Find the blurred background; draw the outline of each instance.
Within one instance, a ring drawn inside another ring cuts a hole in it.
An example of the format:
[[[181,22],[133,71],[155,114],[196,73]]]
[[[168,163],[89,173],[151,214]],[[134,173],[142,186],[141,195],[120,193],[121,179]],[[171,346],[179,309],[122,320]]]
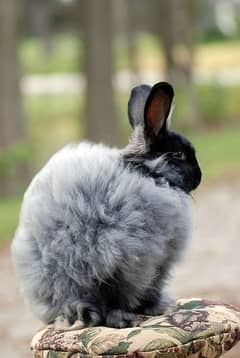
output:
[[[176,88],[176,105],[173,120],[173,128],[184,132],[195,144],[203,172],[203,183],[197,193],[193,195],[194,235],[182,264],[176,268],[170,288],[174,296],[202,296],[240,305],[240,268],[239,264],[240,200],[240,38],[240,0],[84,0],[0,0],[0,267],[1,271],[0,300],[0,351],[4,357],[30,357],[29,344],[31,337],[40,324],[24,306],[16,286],[10,262],[9,247],[17,222],[23,193],[33,176],[56,150],[69,142],[87,139],[112,145],[123,146],[127,143],[130,132],[127,116],[127,103],[131,87],[141,83],[153,84],[162,80],[169,80]],[[236,348],[225,357],[240,357],[240,349]]]

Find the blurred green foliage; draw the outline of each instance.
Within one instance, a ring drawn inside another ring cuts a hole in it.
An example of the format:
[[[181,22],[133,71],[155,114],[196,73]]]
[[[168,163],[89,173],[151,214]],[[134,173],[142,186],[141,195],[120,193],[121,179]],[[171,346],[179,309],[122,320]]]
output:
[[[28,120],[28,125],[29,139],[32,148],[31,159],[33,170],[37,170],[44,164],[51,154],[68,142],[75,141],[83,136],[81,123],[84,122],[77,119],[83,115],[83,103],[82,98],[77,95],[57,95],[49,96],[25,96],[24,101],[25,112]]]
[[[50,43],[50,49],[46,50],[42,42],[39,38],[33,37],[24,38],[19,46],[19,52],[23,74],[27,75],[34,74],[74,73],[84,72],[84,47],[81,38],[70,34],[61,35],[52,35]],[[195,68],[205,71],[212,71],[224,69],[224,67],[239,68],[240,52],[240,48],[238,39],[221,42],[200,43],[195,46]],[[151,34],[139,32],[134,39],[134,51],[133,66],[139,71],[147,69],[149,71],[164,70],[164,57],[161,48],[161,44],[157,37]],[[129,65],[128,52],[128,47],[124,38],[120,36],[116,38],[114,49],[115,65],[116,70],[128,69]]]
[[[240,107],[240,85],[228,86],[224,86],[214,83],[210,85],[199,86],[197,87],[199,103],[201,113],[202,117],[201,120],[204,125],[208,126],[214,124],[216,125],[221,124],[230,125],[234,122],[239,121]]]
[[[28,162],[30,155],[31,150],[28,143],[15,143],[15,144],[8,148],[3,151],[0,152],[0,177],[8,177],[14,174],[17,170],[18,166]]]
[[[175,114],[177,127],[182,129],[206,128],[230,127],[239,122],[240,108],[240,85],[224,86],[217,83],[207,84],[197,85],[194,90],[195,96],[195,103],[198,108],[198,118],[193,118],[191,122],[187,121],[188,106],[189,94],[186,90],[180,88],[176,90],[176,96],[175,103],[176,101]]]
[[[0,211],[1,215],[0,228],[0,247],[3,246],[6,241],[12,238],[13,235],[17,224],[19,215],[19,211],[22,199],[22,196],[11,197],[13,198],[1,199],[0,202]]]
[[[19,47],[19,52],[22,68],[24,74],[36,74],[63,73],[78,72],[83,70],[83,56],[82,43],[76,36],[66,35],[55,35],[51,41],[50,50],[46,51],[44,48],[43,44],[38,38],[34,37],[24,38]]]
[[[196,147],[197,153],[203,172],[203,183],[212,183],[219,179],[223,181],[225,179],[238,177],[240,173],[239,158],[239,151],[238,149],[240,141],[240,122],[234,127],[216,131],[209,131],[198,133],[197,132],[189,133],[189,137]]]

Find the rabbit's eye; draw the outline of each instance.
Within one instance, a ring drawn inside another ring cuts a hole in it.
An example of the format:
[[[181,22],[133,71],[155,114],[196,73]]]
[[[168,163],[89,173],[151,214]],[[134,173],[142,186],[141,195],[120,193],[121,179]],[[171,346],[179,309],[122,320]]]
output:
[[[173,157],[174,158],[180,160],[185,160],[186,158],[186,156],[184,152],[178,151],[180,152],[174,152],[172,153]]]

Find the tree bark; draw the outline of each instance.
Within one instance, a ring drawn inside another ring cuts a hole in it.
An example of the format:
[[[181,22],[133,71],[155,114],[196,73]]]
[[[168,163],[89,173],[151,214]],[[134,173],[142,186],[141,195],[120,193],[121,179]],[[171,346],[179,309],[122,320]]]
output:
[[[186,125],[196,125],[199,116],[198,111],[198,107],[193,80],[194,47],[193,34],[193,4],[192,0],[159,0],[158,2],[160,18],[160,36],[166,63],[166,79],[182,90],[185,104],[184,120]]]
[[[28,0],[25,5],[26,7],[26,13],[28,17],[28,21],[30,26],[31,32],[40,38],[42,45],[44,51],[46,55],[51,55],[53,49],[52,28],[51,18],[54,11],[54,7],[56,4],[50,0]]]
[[[14,145],[23,142],[25,133],[23,116],[21,103],[19,83],[19,65],[17,55],[18,20],[19,2],[18,0],[10,0],[6,1],[0,1],[0,154],[1,162],[3,161],[4,155],[7,159],[6,153],[8,153]],[[1,167],[0,170],[0,195],[7,195],[13,193],[17,188],[16,183],[20,181],[23,175],[22,169],[16,173],[15,169],[6,175],[6,168],[9,164],[7,161],[5,168]]]
[[[166,59],[167,78],[172,81],[181,82],[186,82],[191,81],[192,75],[193,52],[192,21],[192,0],[168,0],[170,1],[159,0],[159,9],[160,19],[159,23],[160,27],[160,35]]]
[[[112,14],[112,0],[85,0],[86,22],[85,27],[86,31],[85,36],[86,60],[87,87],[86,112],[86,135],[88,139],[97,142],[103,142],[112,145],[118,145],[121,141],[114,102],[114,97],[112,81],[113,71],[113,37]]]
[[[114,11],[115,25],[116,31],[118,35],[122,39],[127,56],[127,67],[130,73],[130,86],[129,90],[134,86],[138,84],[140,79],[137,61],[136,24],[136,4],[134,0],[128,1],[130,0],[123,0],[119,1],[114,1]]]

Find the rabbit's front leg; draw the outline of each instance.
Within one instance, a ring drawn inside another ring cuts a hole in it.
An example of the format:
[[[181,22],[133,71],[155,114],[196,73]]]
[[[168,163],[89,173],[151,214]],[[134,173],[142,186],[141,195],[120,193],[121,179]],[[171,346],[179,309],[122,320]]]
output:
[[[94,305],[86,302],[80,301],[75,301],[65,305],[64,313],[56,318],[54,322],[54,329],[59,330],[68,330],[66,331],[81,329],[87,327],[96,326],[101,324],[103,320],[102,316],[98,308]]]

